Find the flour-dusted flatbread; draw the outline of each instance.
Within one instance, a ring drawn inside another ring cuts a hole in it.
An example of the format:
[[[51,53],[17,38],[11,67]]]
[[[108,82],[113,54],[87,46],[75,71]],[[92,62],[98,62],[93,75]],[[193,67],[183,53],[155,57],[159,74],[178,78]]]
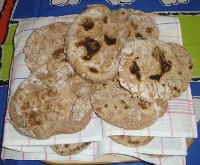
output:
[[[143,101],[137,98],[132,97],[130,93],[119,85],[119,83],[117,80],[113,80],[106,83],[98,84],[93,84],[93,86],[91,92],[91,100],[93,109],[100,118],[113,125],[122,128],[130,130],[132,129],[137,130],[145,128],[152,125],[158,119],[161,109],[160,105],[156,102],[148,103],[150,102]]]
[[[52,145],[50,146],[53,151],[57,153],[57,154],[62,156],[73,155],[77,154],[81,152],[87,148],[91,143],[92,142],[84,142],[82,143],[68,144],[64,144]]]
[[[111,138],[111,139],[120,144],[122,144],[128,147],[137,147],[142,146],[147,144],[152,140],[153,140],[154,137],[146,136],[135,136],[119,135],[114,135],[109,137]]]
[[[185,67],[179,58],[177,58],[176,54],[167,43],[156,39],[150,38],[146,39],[145,38],[141,39],[134,39],[126,44],[122,49],[120,55],[119,80],[121,85],[126,89],[134,96],[146,101],[154,101],[158,99],[167,100],[178,96],[187,89],[191,75],[183,71],[184,66]],[[192,62],[190,67],[186,69],[192,70]],[[187,54],[189,59],[192,58]]]
[[[57,51],[64,52],[63,47],[64,49],[64,38],[67,32],[69,25],[68,23],[59,22],[57,23],[53,23],[34,30],[30,35],[27,40],[24,50],[25,55],[27,64],[30,70],[33,71],[52,60],[52,55],[57,53]]]
[[[193,67],[193,61],[190,54],[188,50],[185,49],[185,48],[178,44],[174,43],[168,43],[172,51],[176,57],[179,61],[180,62],[180,66],[184,66],[183,67],[179,67],[179,71],[178,73],[183,79],[183,83],[186,83],[183,86],[183,90],[184,92],[187,88],[189,84],[192,77]]]
[[[29,137],[37,139],[45,139],[57,134],[69,134],[77,132],[85,128],[89,122],[91,118],[92,110],[90,100],[90,84],[85,80],[80,77],[71,67],[66,60],[55,65],[45,65],[39,69],[26,80],[22,82],[13,95],[10,102],[9,109],[9,114],[11,122],[17,131],[22,134]]]
[[[89,7],[78,16],[69,28],[66,38],[66,43],[65,51],[67,54],[68,59],[71,64],[80,75],[84,78],[90,81],[95,82],[103,82],[113,78],[117,74],[117,70],[119,63],[117,58],[118,56],[118,48],[120,44],[119,38],[118,31],[119,30],[116,16],[106,7],[102,5],[94,5]]]
[[[130,9],[126,10],[124,9],[120,9],[115,11],[114,12],[118,18],[123,24],[124,28],[122,29],[126,28],[126,32],[129,34],[124,33],[125,35],[121,37],[122,42],[126,43],[127,40],[140,37],[145,37],[143,38],[149,37],[158,38],[159,36],[159,29],[157,25],[153,14],[147,13],[141,11]]]

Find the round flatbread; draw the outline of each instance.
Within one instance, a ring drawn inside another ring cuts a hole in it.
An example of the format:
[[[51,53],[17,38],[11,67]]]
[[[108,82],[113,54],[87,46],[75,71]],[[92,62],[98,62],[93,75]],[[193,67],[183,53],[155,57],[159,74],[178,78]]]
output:
[[[126,10],[124,9],[120,9],[115,11],[114,12],[118,18],[126,28],[126,30],[128,34],[124,33],[125,35],[121,37],[122,42],[126,43],[126,41],[134,38],[138,38],[142,37],[146,38],[148,37],[159,38],[159,29],[157,25],[154,16],[155,18],[155,14],[152,14],[139,11],[131,9]]]
[[[121,85],[126,89],[133,95],[143,100],[151,102],[157,100],[157,99],[168,100],[175,97],[180,96],[182,92],[186,90],[189,84],[189,80],[191,79],[191,74],[187,74],[187,72],[183,72],[183,68],[185,68],[184,63],[178,58],[176,54],[167,43],[156,39],[150,38],[146,39],[145,38],[141,39],[135,39],[127,43],[122,49],[120,55],[119,80]],[[191,56],[187,53],[187,58],[189,58],[191,63],[190,67],[186,68],[192,72],[192,67]]]
[[[80,77],[71,67],[66,60],[55,65],[45,65],[41,68],[40,68],[32,75],[26,80],[21,83],[12,97],[9,107],[9,115],[12,123],[18,132],[26,136],[37,139],[45,139],[57,134],[69,134],[77,132],[85,128],[89,122],[91,118],[92,109],[90,101],[90,84],[85,80]]]
[[[67,55],[69,61],[74,68],[81,76],[83,78],[93,82],[103,82],[113,78],[117,73],[117,69],[119,64],[118,59],[118,48],[120,44],[118,33],[118,25],[116,16],[106,7],[102,5],[94,5],[89,7],[78,16],[69,28],[66,38],[66,43],[65,51]]]
[[[57,53],[57,51],[64,52],[63,47],[64,49],[64,38],[66,35],[69,25],[68,23],[64,23],[58,22],[59,23],[54,23],[44,26],[33,31],[28,38],[24,47],[25,59],[30,70],[33,71],[37,70],[40,67],[52,60],[52,55]]]
[[[87,148],[91,143],[92,142],[85,142],[83,143],[67,144],[52,145],[50,146],[53,151],[57,153],[57,154],[62,156],[75,155],[81,152]]]
[[[176,43],[168,43],[172,51],[178,60],[179,60],[180,64],[181,65],[185,67],[181,67],[178,69],[180,69],[178,73],[178,74],[182,76],[183,80],[183,83],[185,83],[185,85],[183,85],[183,90],[184,92],[187,88],[189,84],[192,77],[193,67],[193,61],[189,52],[185,48],[180,45]]]
[[[93,84],[91,92],[91,101],[93,109],[100,118],[113,125],[122,128],[130,130],[137,130],[145,128],[150,126],[157,121],[161,107],[155,102],[152,103],[146,102],[136,98],[133,98],[129,92],[120,86],[118,81],[114,79],[113,81],[110,81],[106,83],[98,84]]]
[[[128,147],[137,147],[145,145],[149,143],[154,137],[144,136],[135,136],[119,135],[113,135],[115,136],[110,136],[111,139],[120,144],[122,144]]]

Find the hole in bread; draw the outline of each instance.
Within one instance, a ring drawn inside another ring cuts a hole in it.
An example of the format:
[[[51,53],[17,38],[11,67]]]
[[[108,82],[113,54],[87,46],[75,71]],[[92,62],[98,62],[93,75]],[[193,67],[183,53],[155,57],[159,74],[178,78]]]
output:
[[[116,44],[116,40],[118,39],[114,38],[110,38],[106,35],[104,35],[104,39],[105,43],[109,46],[111,45],[115,45]]]
[[[93,20],[92,19],[88,17],[89,18],[85,18],[83,22],[82,21],[81,26],[85,29],[83,30],[87,31],[91,30],[94,26]]]
[[[192,63],[188,68],[191,70],[193,67]]]

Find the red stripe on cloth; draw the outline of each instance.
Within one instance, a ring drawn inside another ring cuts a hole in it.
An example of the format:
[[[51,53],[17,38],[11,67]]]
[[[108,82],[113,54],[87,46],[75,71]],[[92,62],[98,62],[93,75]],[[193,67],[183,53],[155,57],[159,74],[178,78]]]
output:
[[[81,141],[81,131],[79,131],[79,144]]]
[[[5,160],[6,156],[5,152],[5,148],[2,148],[2,159]]]
[[[170,126],[171,137],[175,136],[173,134],[173,125],[172,120],[171,113],[168,113],[169,116]]]
[[[194,128],[197,126],[195,125],[193,124],[197,122],[192,121],[194,120],[194,116],[193,118],[191,114],[190,116],[191,117],[192,131],[192,136],[195,137],[195,133]],[[190,96],[189,89],[188,91],[187,89],[187,93],[188,99]],[[190,105],[189,104],[189,109],[191,109]],[[192,107],[192,109],[193,109],[193,108]],[[193,113],[193,115],[194,115],[194,114]]]
[[[164,155],[164,146],[163,139],[164,138],[160,137],[161,149],[161,154]]]
[[[72,160],[72,155],[69,155],[69,160]]]
[[[93,142],[93,161],[97,160],[96,159],[96,145],[95,147],[96,143],[97,142]]]
[[[110,153],[113,153],[112,148],[112,144],[113,146],[112,141],[112,139],[110,139],[109,150]]]
[[[54,135],[53,143],[56,144],[56,135]]]
[[[189,102],[193,102],[193,100],[180,98],[175,98],[177,99],[174,99],[167,102],[173,102],[177,101],[184,102],[182,101]],[[187,91],[188,91],[188,90],[187,89]]]
[[[31,139],[29,138],[27,138],[28,142],[28,146],[32,145],[31,144]]]
[[[24,152],[20,152],[22,153],[22,160],[25,160],[25,153]]]
[[[137,148],[136,146],[136,151],[138,159],[140,157],[139,150],[138,146]]]
[[[172,110],[171,111],[167,111],[166,113],[171,114],[179,114],[190,115],[190,116],[194,115],[194,112],[184,112]]]
[[[6,127],[8,123],[7,123],[5,119],[4,127],[3,140],[2,145],[4,146],[6,142],[6,137],[7,129],[6,128],[8,127]]]
[[[47,146],[44,147],[45,160],[47,161],[48,160],[47,151]]]
[[[185,165],[186,164],[185,159],[185,157],[183,156],[181,156],[182,161],[182,165]]]
[[[179,25],[178,27],[179,23],[179,20],[176,16],[175,20],[176,18],[176,24],[175,22],[176,28],[176,30],[178,35],[179,37],[179,32],[180,32],[179,29]],[[182,43],[180,39],[180,36],[179,38],[178,36],[178,41],[181,46],[182,44]],[[180,33],[180,34],[181,34],[182,33]]]
[[[149,127],[147,127],[148,135],[149,136],[151,136],[151,131]]]
[[[162,165],[162,162],[161,158],[158,158],[159,162],[159,165]]]
[[[23,146],[20,146],[20,151],[23,152]]]

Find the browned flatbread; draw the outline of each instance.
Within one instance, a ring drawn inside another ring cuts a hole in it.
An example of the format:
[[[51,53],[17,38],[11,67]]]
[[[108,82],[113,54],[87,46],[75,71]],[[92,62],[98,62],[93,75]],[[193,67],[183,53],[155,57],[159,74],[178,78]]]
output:
[[[114,12],[123,25],[123,36],[120,36],[123,43],[126,43],[128,39],[129,40],[134,38],[138,38],[142,37],[146,38],[147,37],[159,38],[159,30],[157,24],[156,26],[155,18],[155,14],[146,13],[141,11],[130,9],[124,10],[126,9],[120,9],[115,11]]]
[[[98,84],[94,84],[92,88],[91,95],[91,100],[93,109],[100,118],[113,125],[122,128],[130,130],[133,129],[137,130],[145,128],[151,125],[158,119],[160,111],[162,111],[161,105],[165,107],[167,105],[155,102],[149,103],[136,98],[133,98],[129,92],[124,89],[120,86],[118,81],[114,79],[113,81],[110,81],[106,83]]]
[[[135,136],[119,135],[113,135],[115,136],[110,136],[111,139],[120,144],[122,144],[128,147],[137,147],[145,145],[149,143],[154,137],[144,136]]]
[[[71,155],[75,155],[81,152],[87,148],[92,142],[85,142],[81,143],[69,144],[64,144],[52,145],[50,146],[52,150],[58,154],[59,155],[64,156]]]
[[[21,83],[12,97],[9,107],[9,115],[12,123],[18,132],[26,136],[37,139],[45,139],[57,134],[69,134],[77,132],[85,128],[89,122],[91,118],[92,109],[90,102],[90,84],[83,79],[77,74],[73,70],[66,60],[55,65],[51,64],[45,65],[41,68],[40,68],[32,75],[26,80]]]
[[[37,29],[32,32],[27,40],[24,50],[25,55],[27,64],[30,70],[33,71],[37,70],[37,69],[50,61],[56,59],[52,59],[52,54],[56,53],[56,51],[60,51],[64,52],[63,47],[64,49],[64,38],[67,32],[69,25],[68,23],[59,22],[57,23],[53,23],[42,27]]]
[[[168,100],[172,98],[180,96],[182,92],[186,90],[189,84],[191,77],[193,65],[192,63],[191,56],[187,53],[183,53],[182,56],[187,58],[188,63],[188,67],[186,69],[184,63],[179,59],[175,50],[173,50],[169,44],[159,40],[151,38],[134,39],[126,44],[122,49],[120,55],[119,80],[121,85],[130,92],[133,96],[138,97],[143,100],[151,102],[157,100],[157,99]],[[184,67],[187,71],[183,72]]]
[[[118,59],[118,49],[120,45],[120,42],[118,34],[118,29],[119,31],[118,25],[119,25],[117,17],[106,7],[102,5],[94,5],[90,6],[78,16],[69,28],[66,38],[66,44],[65,51],[67,54],[68,59],[70,63],[74,68],[81,76],[83,78],[88,80],[92,82],[104,82],[108,80],[113,78],[117,73],[117,69],[119,64]]]

